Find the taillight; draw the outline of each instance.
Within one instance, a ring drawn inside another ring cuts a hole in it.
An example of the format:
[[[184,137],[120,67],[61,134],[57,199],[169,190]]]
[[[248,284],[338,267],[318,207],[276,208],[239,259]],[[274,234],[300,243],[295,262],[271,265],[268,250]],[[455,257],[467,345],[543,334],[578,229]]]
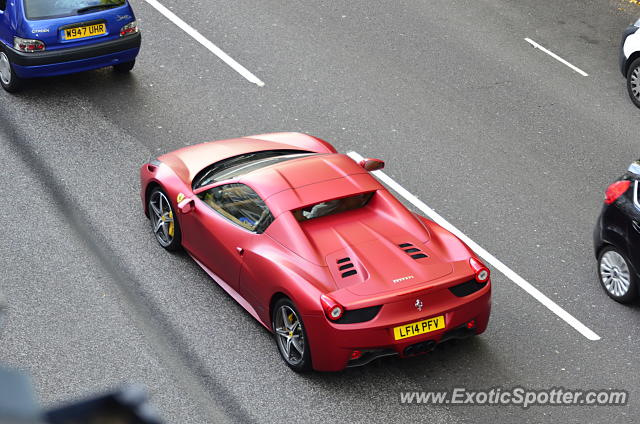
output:
[[[610,204],[614,203],[617,199],[627,191],[631,184],[631,181],[627,180],[618,181],[610,185],[607,189],[605,193],[605,203]]]
[[[484,283],[488,281],[490,276],[490,272],[488,268],[475,258],[471,257],[469,260],[470,265],[475,274],[475,278],[477,282]]]
[[[326,317],[333,321],[337,320],[341,318],[344,312],[344,307],[330,297],[323,294],[320,298]]]
[[[121,28],[120,32],[120,36],[123,37],[129,35],[135,34],[139,32],[139,27],[138,29],[137,21],[132,21]]]
[[[18,37],[14,37],[14,49],[23,52],[36,52],[45,50],[45,45],[41,40],[26,39]]]

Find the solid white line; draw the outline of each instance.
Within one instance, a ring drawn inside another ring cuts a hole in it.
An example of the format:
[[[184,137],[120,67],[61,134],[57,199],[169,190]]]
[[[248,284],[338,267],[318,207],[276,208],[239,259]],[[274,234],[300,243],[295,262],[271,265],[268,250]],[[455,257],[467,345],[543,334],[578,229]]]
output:
[[[572,69],[583,76],[588,76],[588,74],[579,68],[570,63],[537,43],[529,38],[525,38],[524,40],[531,44],[533,47],[538,49],[546,53],[555,59],[559,61]]]
[[[419,209],[435,222],[447,230],[455,235],[464,242],[475,252],[486,261],[550,310],[589,340],[600,340],[600,336],[583,324],[557,304],[483,248],[447,221],[440,215],[404,188],[390,177],[381,171],[374,171],[373,174],[384,183]],[[356,162],[362,161],[363,157],[356,152],[349,152],[348,155]]]
[[[192,27],[177,16],[171,11],[156,0],[144,0],[149,4],[184,31],[223,61],[250,82],[262,87],[266,84],[243,66],[236,61]]]

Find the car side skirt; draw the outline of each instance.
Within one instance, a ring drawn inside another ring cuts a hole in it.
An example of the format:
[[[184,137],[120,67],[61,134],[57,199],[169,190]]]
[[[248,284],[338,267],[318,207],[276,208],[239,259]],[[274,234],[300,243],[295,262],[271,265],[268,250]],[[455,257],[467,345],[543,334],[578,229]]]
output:
[[[201,262],[197,259],[189,252],[187,252],[191,257],[209,276],[248,312],[261,324],[271,332],[271,328],[262,321],[259,317],[256,311],[247,300],[243,297],[234,289],[227,283]]]

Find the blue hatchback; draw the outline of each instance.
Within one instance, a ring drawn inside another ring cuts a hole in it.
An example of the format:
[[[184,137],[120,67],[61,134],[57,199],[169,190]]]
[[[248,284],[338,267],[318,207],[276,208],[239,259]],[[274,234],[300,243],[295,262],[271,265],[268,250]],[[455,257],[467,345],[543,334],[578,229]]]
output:
[[[127,0],[0,0],[0,83],[4,89],[10,92],[18,90],[25,79],[67,74],[111,66],[118,72],[128,72],[133,68],[142,41],[133,11]]]

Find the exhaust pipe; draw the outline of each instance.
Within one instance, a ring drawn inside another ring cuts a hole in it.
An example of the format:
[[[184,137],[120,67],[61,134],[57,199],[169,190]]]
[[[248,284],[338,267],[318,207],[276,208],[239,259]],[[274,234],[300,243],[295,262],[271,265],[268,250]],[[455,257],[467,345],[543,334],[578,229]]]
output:
[[[429,352],[433,350],[436,346],[436,342],[433,340],[427,340],[429,341],[422,342],[412,345],[408,346],[404,351],[404,356],[409,356],[421,354]]]

